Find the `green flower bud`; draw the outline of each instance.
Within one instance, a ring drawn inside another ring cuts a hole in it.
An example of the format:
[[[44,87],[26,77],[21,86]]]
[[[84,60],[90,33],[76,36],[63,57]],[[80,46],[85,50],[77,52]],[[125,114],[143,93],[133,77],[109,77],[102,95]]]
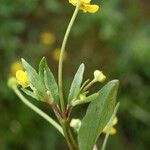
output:
[[[81,120],[79,119],[72,119],[70,123],[70,126],[77,132],[78,132],[81,126]]]
[[[82,100],[86,99],[86,94],[80,94],[79,97],[80,100]]]
[[[102,82],[106,79],[106,77],[103,73],[102,71],[96,70],[94,72],[94,77],[95,81]]]
[[[10,77],[7,82],[7,84],[9,88],[14,88],[12,87],[17,86],[17,81],[15,77]]]

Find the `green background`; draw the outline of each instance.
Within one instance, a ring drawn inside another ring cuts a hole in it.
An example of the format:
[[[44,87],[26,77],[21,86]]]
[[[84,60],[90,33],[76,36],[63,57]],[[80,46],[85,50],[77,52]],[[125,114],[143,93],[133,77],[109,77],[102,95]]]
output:
[[[103,71],[107,77],[107,81],[114,79],[120,79],[120,86],[118,99],[121,103],[118,114],[119,122],[117,126],[117,134],[110,137],[107,149],[110,150],[148,150],[150,141],[150,107],[149,103],[150,97],[150,14],[150,2],[146,0],[141,1],[137,0],[129,1],[131,0],[111,0],[103,1],[93,0],[92,2],[100,5],[100,11],[94,14],[84,13],[80,12],[73,28],[67,47],[67,58],[64,63],[64,68],[63,72],[66,95],[74,75],[80,63],[85,63],[86,67],[84,79],[88,78],[92,79],[94,70],[99,69]],[[57,68],[58,62],[55,61],[52,56],[53,49],[60,47],[68,23],[73,12],[74,7],[69,4],[67,0],[0,0],[0,88],[0,150],[48,150],[67,149],[65,141],[61,135],[50,125],[20,102],[13,92],[7,87],[6,83],[9,76],[11,63],[23,57],[31,64],[36,67],[42,56],[46,56],[50,67],[57,78]],[[55,44],[49,46],[43,45],[40,41],[40,35],[44,32],[51,32],[56,36],[56,40]],[[72,116],[82,118],[85,112],[87,105],[75,109]],[[34,100],[30,100],[48,113],[53,114],[46,104],[37,102]],[[93,91],[96,90],[104,84],[94,86]],[[100,145],[104,136],[102,135],[98,141]]]

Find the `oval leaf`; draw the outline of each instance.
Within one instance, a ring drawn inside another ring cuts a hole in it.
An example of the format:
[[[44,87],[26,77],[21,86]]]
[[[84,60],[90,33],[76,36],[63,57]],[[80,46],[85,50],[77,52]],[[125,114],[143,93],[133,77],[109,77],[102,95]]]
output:
[[[80,88],[83,78],[84,68],[84,64],[81,64],[79,67],[79,68],[76,73],[71,86],[70,91],[68,98],[68,103],[69,103],[74,99],[76,98],[79,92]]]
[[[81,127],[79,131],[78,137],[79,149],[82,150],[92,150],[97,140],[103,129],[106,125],[110,119],[114,110],[116,101],[116,97],[118,89],[119,83],[119,81],[117,80],[113,80],[108,83],[99,91],[99,95],[95,100],[90,103],[85,116],[82,121],[82,123]]]

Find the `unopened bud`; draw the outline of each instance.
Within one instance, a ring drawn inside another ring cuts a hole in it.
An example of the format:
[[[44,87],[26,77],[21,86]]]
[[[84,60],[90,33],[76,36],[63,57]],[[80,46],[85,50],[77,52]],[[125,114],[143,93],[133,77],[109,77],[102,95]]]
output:
[[[8,79],[7,84],[9,88],[13,88],[13,86],[17,86],[17,82],[16,78],[12,77]]]
[[[70,125],[73,129],[74,128],[75,131],[78,132],[81,126],[81,120],[79,119],[72,119],[70,123]]]
[[[103,73],[102,71],[96,70],[94,72],[94,79],[99,82],[103,82],[106,78],[106,77]]]
[[[82,100],[86,99],[86,95],[84,94],[80,94],[79,96],[80,100]]]

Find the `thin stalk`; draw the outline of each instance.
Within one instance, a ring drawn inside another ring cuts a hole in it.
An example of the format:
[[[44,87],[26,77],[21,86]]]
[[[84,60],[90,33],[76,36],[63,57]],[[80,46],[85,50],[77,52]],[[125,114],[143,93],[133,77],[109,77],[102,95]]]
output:
[[[62,75],[62,74],[63,58],[65,49],[66,47],[67,41],[72,27],[78,13],[80,5],[78,4],[76,7],[76,8],[71,19],[65,34],[61,49],[60,57],[59,59],[58,74],[58,83],[59,89],[60,101],[61,109],[64,114],[65,111],[65,106],[64,101],[63,90]]]
[[[94,78],[90,83],[83,88],[82,92],[84,92],[88,90],[95,82],[96,84],[96,80]]]
[[[64,134],[61,126],[49,116],[45,113],[30,102],[23,96],[17,87],[18,86],[14,86],[13,89],[16,94],[20,99],[23,103],[35,112],[44,119],[52,125],[64,136]]]
[[[107,143],[109,136],[111,127],[113,126],[113,121],[115,117],[119,107],[120,103],[118,102],[115,108],[111,118],[108,124],[108,126],[105,138],[102,146],[101,150],[105,150],[106,148]]]
[[[74,150],[78,150],[78,148],[75,141],[70,128],[69,126],[68,132],[70,139],[74,148]]]
[[[78,105],[79,105],[90,102],[96,99],[99,95],[99,93],[95,93],[85,98],[84,100],[79,100],[81,99],[73,101],[71,104],[72,107],[74,107]]]

